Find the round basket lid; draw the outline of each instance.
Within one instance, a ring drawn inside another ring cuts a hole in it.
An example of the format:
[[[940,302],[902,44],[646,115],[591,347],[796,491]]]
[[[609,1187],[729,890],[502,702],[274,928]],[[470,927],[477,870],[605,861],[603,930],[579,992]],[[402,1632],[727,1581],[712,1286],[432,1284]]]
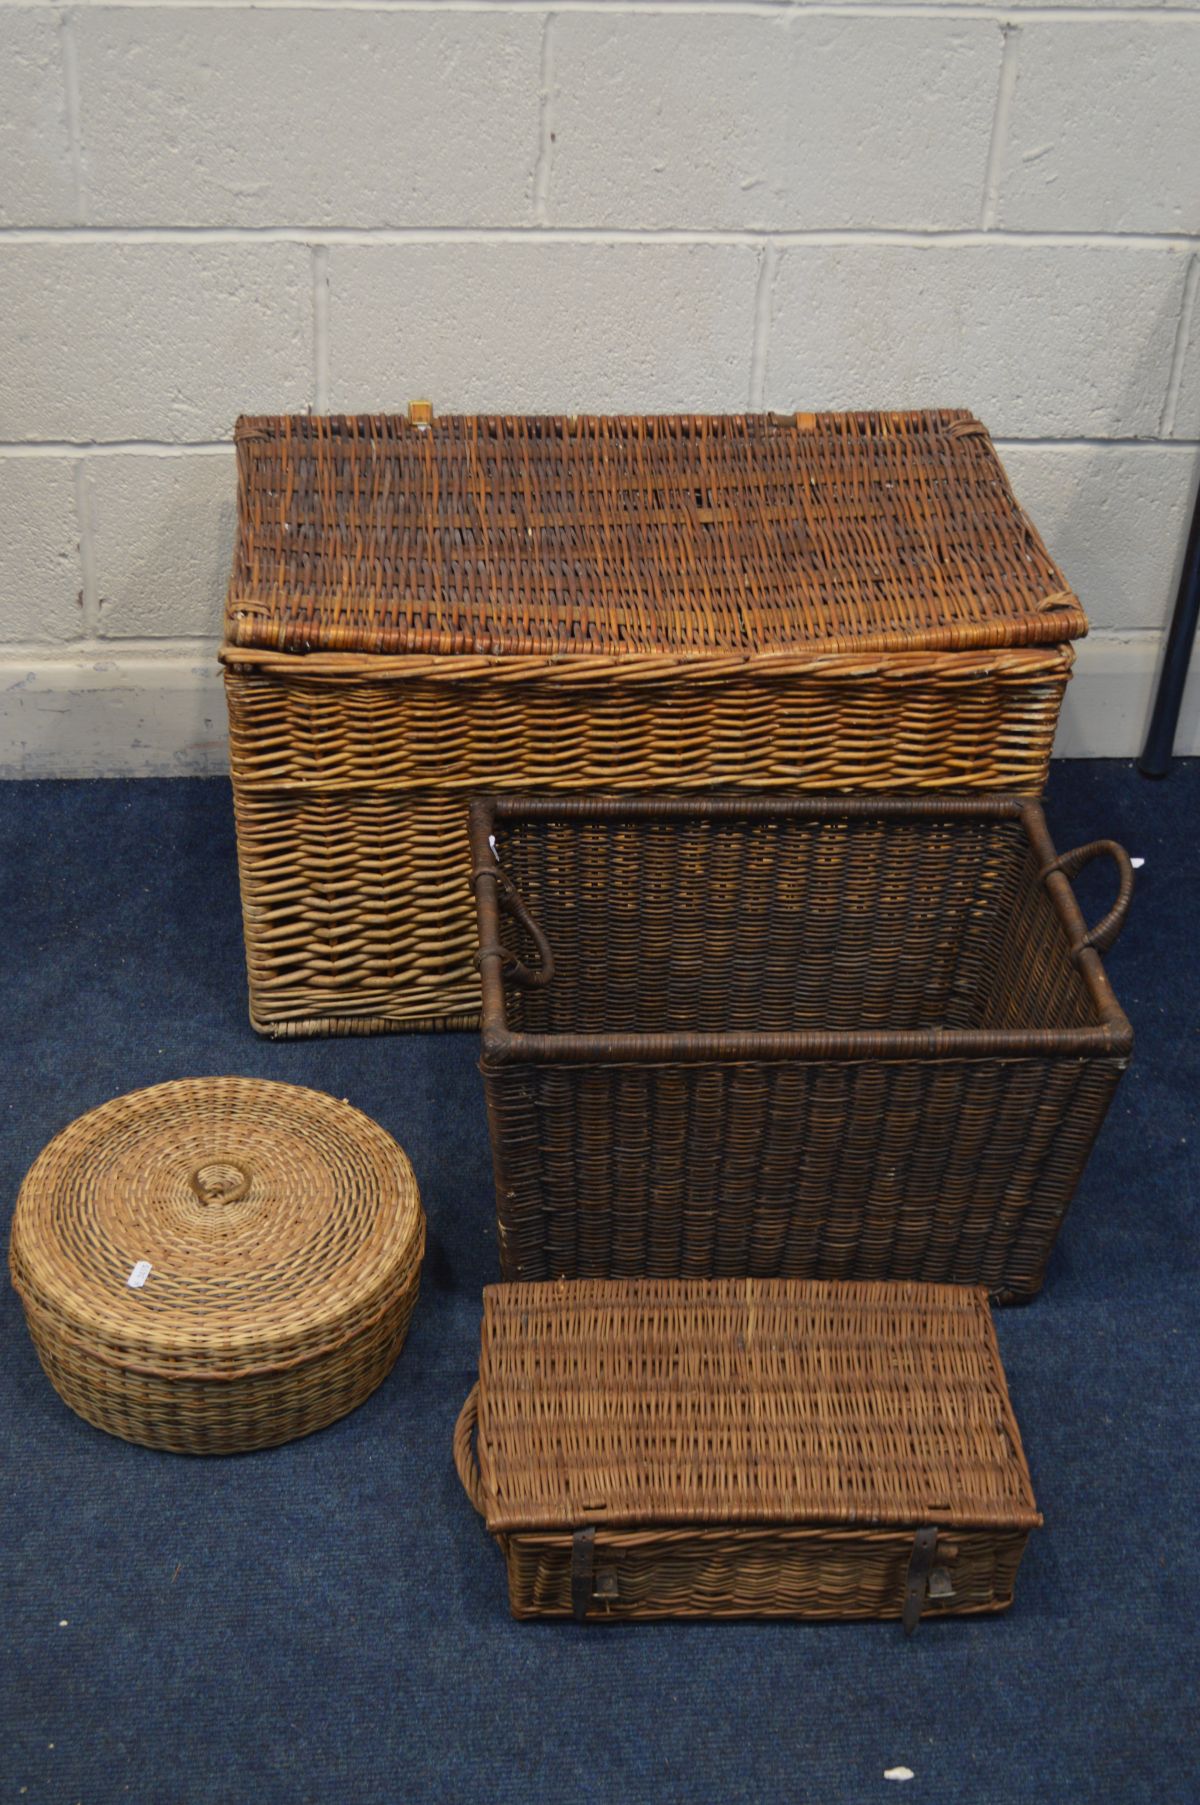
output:
[[[318,1355],[368,1327],[413,1275],[423,1245],[423,1220],[416,1181],[405,1154],[382,1128],[349,1104],[309,1089],[249,1079],[215,1078],[176,1081],[116,1098],[70,1124],[43,1151],[24,1180],[14,1215],[10,1252],[11,1273],[28,1312],[52,1316],[80,1345],[123,1367],[184,1377],[230,1376]]]

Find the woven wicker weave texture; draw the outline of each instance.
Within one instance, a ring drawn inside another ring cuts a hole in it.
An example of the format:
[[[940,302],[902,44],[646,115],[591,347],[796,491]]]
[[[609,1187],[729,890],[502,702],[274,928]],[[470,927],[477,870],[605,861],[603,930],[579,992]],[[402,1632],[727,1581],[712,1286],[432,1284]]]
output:
[[[1038,805],[1009,799],[513,799],[477,803],[472,821],[484,994],[484,1074],[492,1136],[503,1274],[512,1279],[771,1275],[980,1283],[1006,1302],[1038,1290],[1064,1214],[1132,1044],[1098,956],[1122,922],[1133,879],[1123,852],[1104,843],[1122,868],[1116,910],[1089,935],[1068,883],[1086,854],[1057,858]],[[539,952],[488,869],[498,863],[553,952],[552,981],[529,989],[511,969],[510,952],[536,967]]]
[[[282,649],[475,654],[729,652],[943,649],[1061,642],[1087,630],[1082,611],[1012,494],[985,429],[965,411],[931,413],[649,417],[449,417],[418,425],[400,418],[247,418],[237,428],[242,506],[229,603],[228,637],[234,644]]]
[[[48,1145],[25,1177],[14,1214],[9,1264],[42,1365],[65,1401],[90,1422],[126,1439],[183,1452],[224,1453],[276,1444],[318,1429],[363,1401],[389,1371],[404,1341],[417,1295],[425,1222],[406,1155],[378,1125],[342,1101],[297,1087],[234,1077],[177,1081],[119,1097],[73,1122]],[[143,1285],[127,1283],[139,1262],[150,1266]]]
[[[481,789],[610,790],[694,787],[892,790],[966,787],[1040,793],[1083,613],[1013,495],[984,428],[964,412],[769,417],[447,418],[423,427],[395,417],[246,419],[239,424],[240,524],[224,646],[253,1025],[275,1036],[471,1023],[478,1008],[462,823],[464,798]]]
[[[479,1385],[460,1423],[455,1455],[474,1501],[509,1556],[510,1600],[518,1616],[569,1610],[571,1535],[589,1525],[596,1530],[595,1569],[615,1577],[591,1609],[601,1615],[735,1614],[899,1615],[915,1529],[934,1524],[954,1583],[947,1610],[996,1609],[1008,1601],[1027,1532],[1040,1521],[983,1293],[952,1287],[743,1280],[500,1286],[485,1290]],[[477,1406],[478,1469],[469,1446]]]
[[[963,787],[1038,792],[1043,786],[1072,654],[1064,647],[986,653],[846,656],[775,675],[745,665],[735,672],[647,673],[631,660],[606,673],[593,661],[453,679],[467,659],[442,659],[440,676],[372,680],[370,674],[307,676],[317,658],[227,674],[232,767],[253,1026],[272,1037],[475,1025],[479,1004],[466,832],[469,795],[501,786],[585,792],[693,788],[908,790]]]

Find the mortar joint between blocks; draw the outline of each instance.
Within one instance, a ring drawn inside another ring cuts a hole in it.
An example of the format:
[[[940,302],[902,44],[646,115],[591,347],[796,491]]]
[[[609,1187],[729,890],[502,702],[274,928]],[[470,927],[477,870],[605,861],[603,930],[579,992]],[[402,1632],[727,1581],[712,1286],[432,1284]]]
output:
[[[752,412],[762,411],[765,397],[767,362],[776,283],[780,254],[777,246],[770,240],[764,240],[759,250],[758,273],[755,294],[750,364],[748,405]]]
[[[318,413],[328,412],[330,383],[329,306],[329,246],[321,244],[311,246],[312,274],[313,373],[313,406]]]
[[[1170,440],[1173,436],[1186,359],[1196,308],[1196,298],[1200,283],[1200,254],[1195,254],[1190,258],[1183,285],[1170,366],[1159,423],[1158,435],[1161,440]]]
[[[77,51],[74,29],[74,13],[70,8],[58,11],[65,120],[68,141],[72,189],[72,201],[76,225],[85,225],[87,216],[87,202],[82,133],[81,95]]]
[[[92,494],[86,459],[78,456],[72,464],[77,529],[79,537],[81,637],[87,638],[98,635],[100,620],[100,601],[97,584],[92,514]]]
[[[544,18],[541,40],[539,74],[538,119],[538,138],[532,185],[532,214],[535,225],[546,226],[549,218],[549,202],[553,168],[554,124],[554,88],[553,37],[557,15],[549,11]]]
[[[980,231],[989,232],[994,228],[998,212],[1007,143],[1018,76],[1018,56],[1021,27],[1015,19],[999,21],[1002,43],[996,94],[980,212]]]

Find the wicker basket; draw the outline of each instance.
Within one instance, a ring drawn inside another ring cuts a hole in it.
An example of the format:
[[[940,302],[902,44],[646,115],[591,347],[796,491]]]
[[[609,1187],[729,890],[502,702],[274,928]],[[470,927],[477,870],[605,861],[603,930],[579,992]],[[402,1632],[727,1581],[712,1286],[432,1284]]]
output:
[[[992,1612],[1008,1606],[1028,1532],[1040,1522],[983,1292],[941,1286],[741,1280],[592,1282],[492,1287],[486,1290],[479,1381],[459,1419],[454,1454],[463,1485],[507,1558],[510,1605],[515,1617],[555,1615],[602,1621],[673,1616],[902,1617],[911,1630],[921,1614]]]
[[[661,798],[642,799],[481,798],[471,810],[483,988],[483,1067],[493,1148],[503,1274],[510,1279],[759,1276],[927,1280],[983,1285],[1002,1302],[1037,1291],[1059,1227],[1133,1041],[1098,957],[1120,929],[1133,883],[1127,855],[1108,841],[1056,858],[1039,805],[1010,798]],[[1122,878],[1117,906],[1089,933],[1068,879],[1101,850],[1116,858]]]
[[[359,1405],[388,1374],[403,1344],[417,1296],[425,1225],[414,1176],[403,1152],[379,1126],[344,1102],[298,1087],[233,1077],[171,1082],[117,1098],[73,1122],[46,1147],[24,1180],[13,1219],[9,1265],[41,1363],[65,1403],[94,1425],[127,1440],[178,1452],[224,1454],[278,1444],[320,1428]]]
[[[463,835],[465,798],[482,789],[595,790],[748,788],[880,790],[963,788],[1041,792],[1082,611],[1013,496],[985,429],[964,412],[736,418],[255,418],[239,422],[240,528],[226,621],[224,657],[253,1025],[273,1036],[471,1024],[479,1005]]]

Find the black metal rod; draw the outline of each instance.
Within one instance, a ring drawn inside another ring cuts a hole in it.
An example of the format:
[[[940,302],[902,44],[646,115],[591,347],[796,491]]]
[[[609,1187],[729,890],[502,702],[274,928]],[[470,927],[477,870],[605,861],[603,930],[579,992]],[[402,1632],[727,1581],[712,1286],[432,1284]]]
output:
[[[1157,778],[1165,776],[1170,768],[1176,733],[1200,611],[1200,493],[1198,489],[1177,593],[1149,729],[1138,767],[1143,776]]]

